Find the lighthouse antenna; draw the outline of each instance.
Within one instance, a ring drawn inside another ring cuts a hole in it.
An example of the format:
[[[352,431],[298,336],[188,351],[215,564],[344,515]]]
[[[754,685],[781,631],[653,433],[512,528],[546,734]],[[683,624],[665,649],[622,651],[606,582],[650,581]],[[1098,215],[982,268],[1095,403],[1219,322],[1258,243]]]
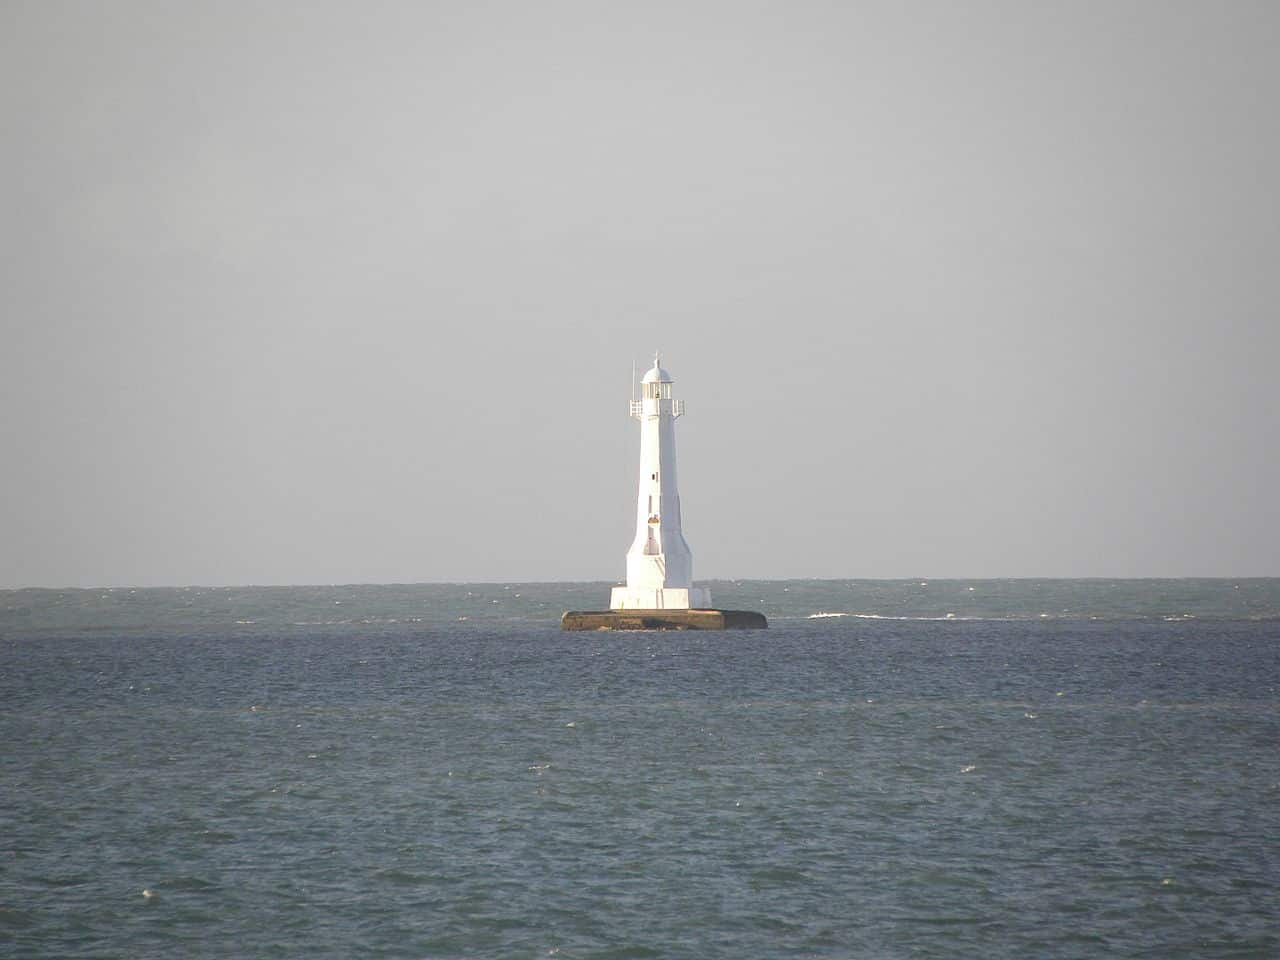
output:
[[[630,395],[629,399],[633,402],[637,399],[637,389],[636,385],[637,373],[636,363],[633,357],[630,386]]]

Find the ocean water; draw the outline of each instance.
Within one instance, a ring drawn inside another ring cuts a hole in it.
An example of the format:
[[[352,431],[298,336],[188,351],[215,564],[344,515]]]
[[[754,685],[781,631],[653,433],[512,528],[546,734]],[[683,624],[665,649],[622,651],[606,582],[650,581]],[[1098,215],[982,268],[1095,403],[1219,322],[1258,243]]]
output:
[[[19,958],[135,957],[1010,958],[1280,956],[1280,581],[872,581],[712,582],[718,604],[766,612],[768,632],[561,633],[561,611],[601,607],[607,583],[0,592],[0,956]]]

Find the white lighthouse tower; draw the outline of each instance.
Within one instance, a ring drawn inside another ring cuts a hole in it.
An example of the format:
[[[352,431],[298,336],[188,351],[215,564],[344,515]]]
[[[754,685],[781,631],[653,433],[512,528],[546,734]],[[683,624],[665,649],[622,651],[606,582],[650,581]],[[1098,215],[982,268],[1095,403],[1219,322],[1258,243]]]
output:
[[[672,378],[660,365],[660,358],[655,355],[654,366],[643,375],[640,398],[631,400],[631,415],[641,422],[641,438],[636,535],[626,556],[627,586],[612,588],[611,610],[671,610],[711,608],[710,590],[692,585],[692,554],[682,532],[680,499],[678,495],[674,423],[684,412],[683,400],[672,399]]]

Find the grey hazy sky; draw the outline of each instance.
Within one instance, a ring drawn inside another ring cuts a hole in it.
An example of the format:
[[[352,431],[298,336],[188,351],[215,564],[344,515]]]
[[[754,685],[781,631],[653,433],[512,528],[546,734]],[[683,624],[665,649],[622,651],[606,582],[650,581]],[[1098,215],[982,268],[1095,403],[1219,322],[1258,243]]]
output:
[[[690,411],[678,429],[685,523],[698,577],[1280,575],[1280,316],[1280,5],[1273,3],[957,3],[22,3],[0,2],[0,404],[0,586],[619,578],[632,531],[638,427],[625,416],[629,367],[660,348]]]

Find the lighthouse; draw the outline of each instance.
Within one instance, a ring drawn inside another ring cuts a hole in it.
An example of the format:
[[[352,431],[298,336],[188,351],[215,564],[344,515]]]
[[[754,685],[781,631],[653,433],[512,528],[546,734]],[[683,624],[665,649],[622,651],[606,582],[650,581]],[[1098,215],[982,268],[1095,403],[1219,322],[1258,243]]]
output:
[[[652,368],[643,375],[640,398],[632,396],[629,414],[640,422],[641,436],[635,535],[626,556],[626,585],[612,588],[610,610],[564,612],[561,621],[564,630],[723,630],[767,628],[766,616],[754,611],[711,609],[710,590],[692,585],[692,553],[682,531],[681,503],[677,483],[675,421],[684,414],[684,402],[672,396],[673,380],[656,356]]]
[[[614,610],[682,610],[711,608],[710,590],[692,586],[692,553],[682,531],[680,498],[677,485],[675,422],[684,414],[684,402],[672,396],[673,377],[661,367],[660,356],[655,356],[653,367],[642,376],[640,398],[631,400],[630,413],[641,425],[639,472],[635,536],[626,555],[626,584],[612,589],[610,608]]]

